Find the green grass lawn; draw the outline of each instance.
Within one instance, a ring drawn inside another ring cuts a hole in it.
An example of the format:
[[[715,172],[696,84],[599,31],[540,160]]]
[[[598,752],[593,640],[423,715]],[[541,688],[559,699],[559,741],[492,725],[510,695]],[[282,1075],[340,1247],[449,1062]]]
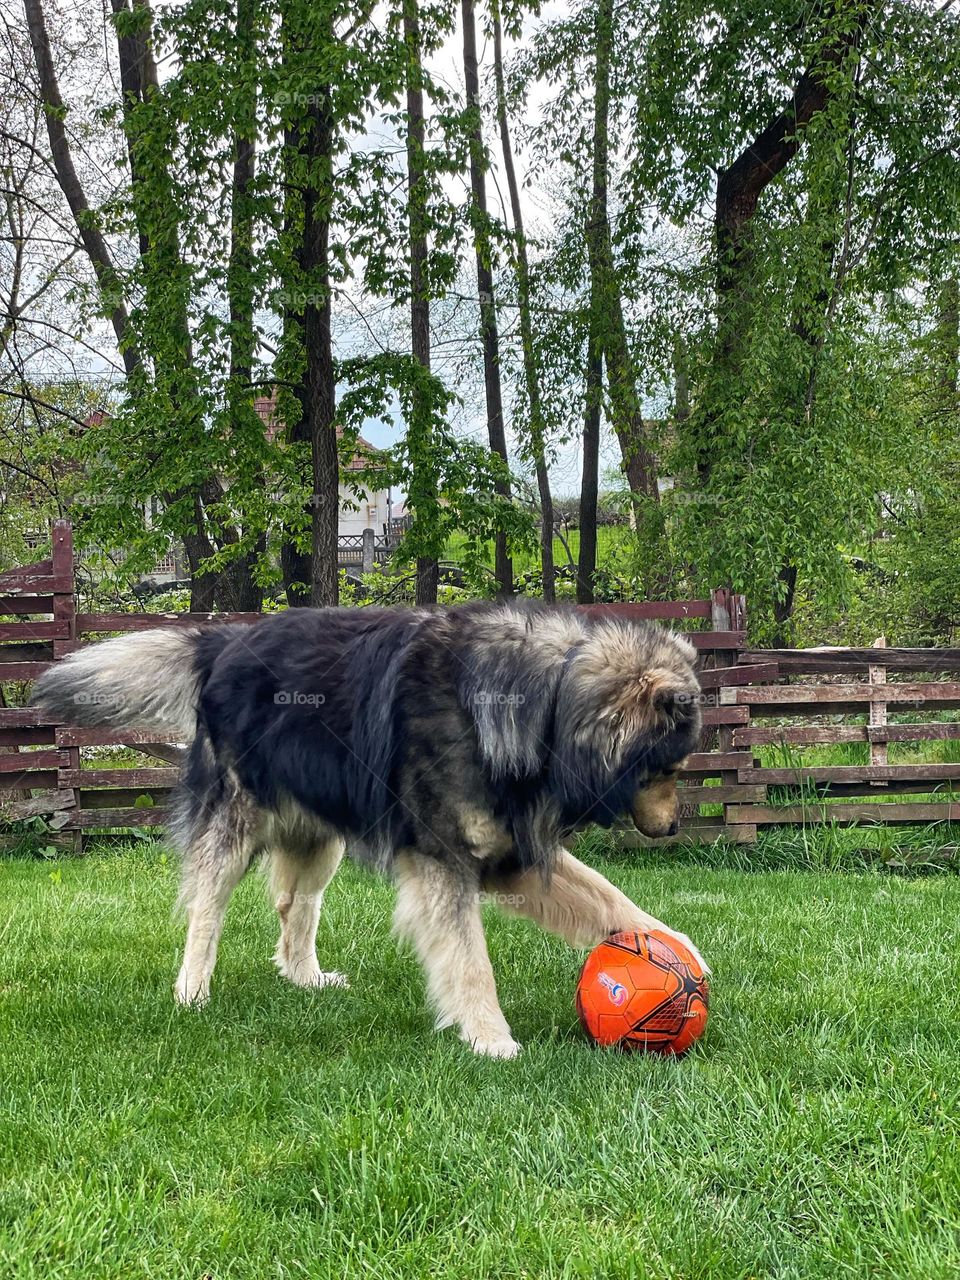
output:
[[[597,528],[598,556],[601,560],[619,547],[632,534],[628,526],[602,525]],[[566,532],[564,540],[555,536],[553,546],[554,561],[557,568],[569,565],[571,556],[575,564],[579,554],[580,531],[577,527]],[[515,551],[513,557],[514,574],[518,574],[540,568],[539,553],[534,551],[527,552]],[[459,559],[465,540],[464,535],[456,534],[448,539],[445,554],[448,559]],[[494,563],[494,550],[492,542],[486,545],[486,564],[492,570]]]
[[[275,928],[258,875],[241,885],[228,920],[211,1005],[203,1012],[175,1012],[171,997],[181,933],[170,912],[177,873],[154,845],[55,862],[9,857],[0,862],[3,944],[0,990],[0,1277],[31,1277],[247,1277],[611,1277],[953,1277],[960,1271],[960,880],[953,875],[901,878],[878,872],[753,871],[697,852],[608,854],[602,867],[643,905],[695,937],[714,967],[712,1017],[704,1043],[682,1062],[629,1057],[589,1049],[577,1027],[571,999],[581,957],[527,925],[491,914],[488,933],[505,1011],[526,1051],[513,1063],[477,1059],[449,1033],[431,1033],[418,967],[389,940],[390,887],[346,866],[329,892],[321,933],[321,959],[352,975],[352,990],[308,993],[284,984],[269,963]]]

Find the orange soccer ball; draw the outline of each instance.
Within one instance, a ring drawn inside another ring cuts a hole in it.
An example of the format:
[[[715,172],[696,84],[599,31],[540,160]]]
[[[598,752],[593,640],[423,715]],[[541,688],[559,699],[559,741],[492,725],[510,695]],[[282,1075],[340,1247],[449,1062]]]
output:
[[[693,954],[679,942],[657,931],[641,932],[617,932],[598,945],[588,956],[579,977],[576,996],[577,1011],[584,1030],[595,1044],[629,1050],[644,1050],[665,1055],[678,1055],[686,1052],[703,1033],[708,1017],[709,990],[704,971]]]

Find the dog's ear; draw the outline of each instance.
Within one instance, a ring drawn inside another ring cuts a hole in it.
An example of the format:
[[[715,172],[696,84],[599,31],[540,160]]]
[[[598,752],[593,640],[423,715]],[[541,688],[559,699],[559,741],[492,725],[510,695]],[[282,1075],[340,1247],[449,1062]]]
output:
[[[633,685],[627,687],[620,709],[626,730],[630,732],[668,729],[679,721],[688,719],[695,710],[696,697],[688,682],[680,674],[665,668],[655,668],[641,674]]]
[[[675,676],[672,681],[665,681],[656,685],[651,692],[651,702],[653,711],[658,715],[674,721],[685,717],[695,700],[687,687],[677,683]]]

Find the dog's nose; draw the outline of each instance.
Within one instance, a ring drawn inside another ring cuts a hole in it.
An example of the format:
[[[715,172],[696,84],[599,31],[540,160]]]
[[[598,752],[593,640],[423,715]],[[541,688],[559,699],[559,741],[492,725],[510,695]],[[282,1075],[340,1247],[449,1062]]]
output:
[[[670,836],[674,836],[678,834],[679,828],[679,819],[675,819],[672,823],[668,830],[667,834]]]

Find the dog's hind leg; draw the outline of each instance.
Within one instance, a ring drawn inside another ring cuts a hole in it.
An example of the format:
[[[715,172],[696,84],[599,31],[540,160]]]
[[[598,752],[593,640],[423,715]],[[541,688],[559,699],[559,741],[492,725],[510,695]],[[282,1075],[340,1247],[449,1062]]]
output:
[[[437,1013],[437,1029],[456,1024],[463,1038],[476,1052],[497,1058],[512,1058],[520,1051],[501,1010],[481,922],[478,880],[463,876],[436,859],[413,853],[404,853],[395,859],[398,894],[394,926],[398,936],[411,943],[425,969],[428,996]]]
[[[558,935],[575,947],[592,947],[614,932],[634,929],[644,931],[656,929],[678,940],[691,950],[710,973],[698,951],[689,939],[642,910],[600,873],[588,867],[565,850],[560,850],[547,875],[536,869],[500,876],[493,875],[484,883],[505,911],[533,919],[546,930]]]
[[[299,987],[348,986],[348,981],[342,973],[321,971],[316,952],[316,935],[324,891],[336,872],[344,852],[343,840],[333,835],[308,854],[277,849],[272,853],[271,878],[272,895],[280,920],[281,930],[274,960],[282,975]]]
[[[231,895],[259,849],[251,823],[239,804],[233,803],[222,806],[203,827],[193,833],[186,843],[183,860],[183,884],[180,901],[187,911],[188,927],[183,961],[174,989],[176,1001],[184,1005],[202,1005],[207,1001],[226,909]]]

